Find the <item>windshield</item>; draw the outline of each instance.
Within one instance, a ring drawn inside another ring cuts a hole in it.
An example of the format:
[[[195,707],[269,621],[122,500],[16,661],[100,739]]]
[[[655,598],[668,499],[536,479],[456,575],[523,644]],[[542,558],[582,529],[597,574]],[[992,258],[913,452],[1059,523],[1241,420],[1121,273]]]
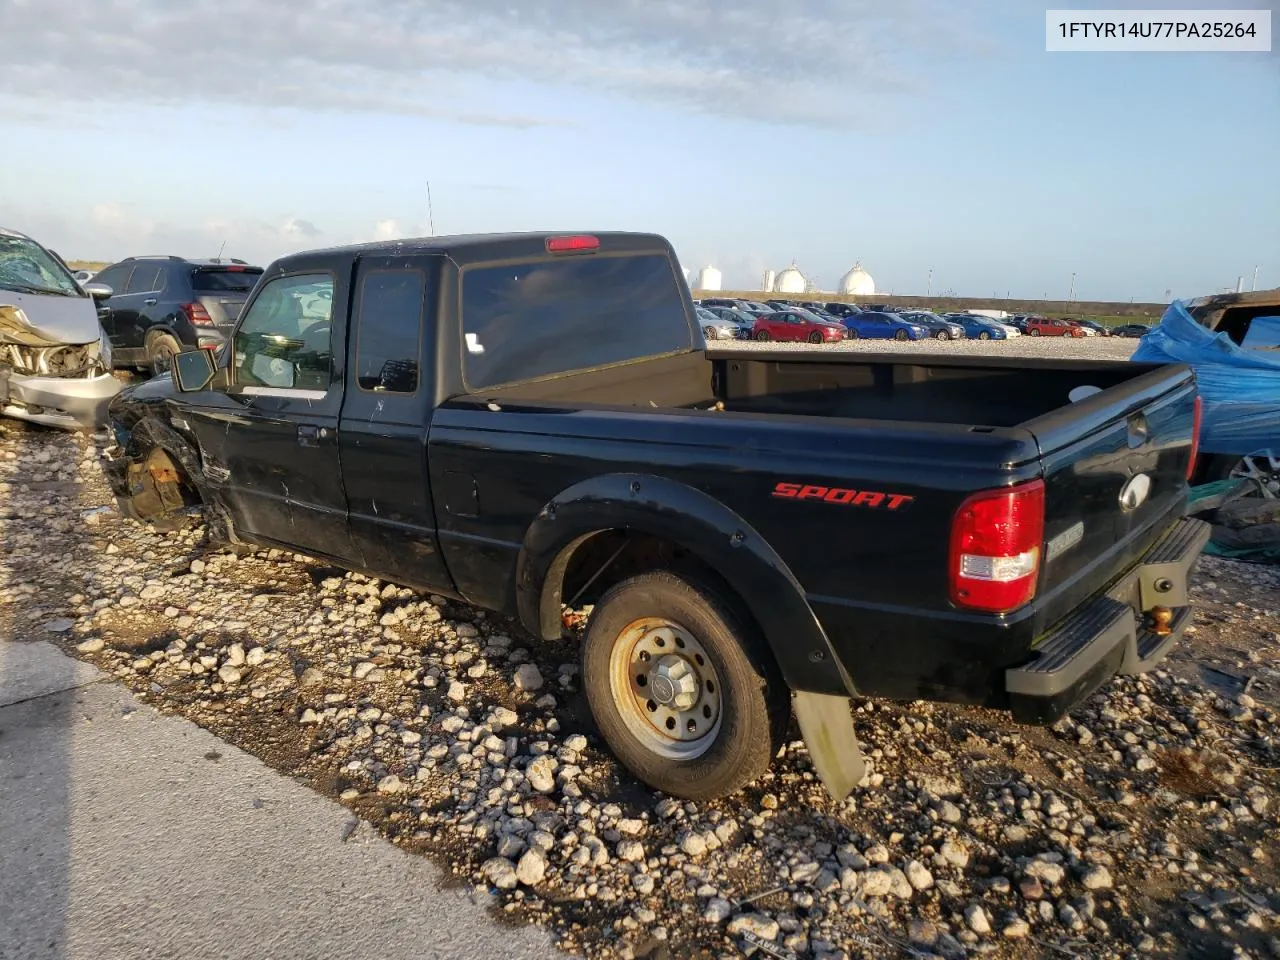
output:
[[[22,293],[47,294],[76,297],[83,294],[71,274],[56,259],[37,243],[25,238],[6,236],[0,236],[0,288]]]

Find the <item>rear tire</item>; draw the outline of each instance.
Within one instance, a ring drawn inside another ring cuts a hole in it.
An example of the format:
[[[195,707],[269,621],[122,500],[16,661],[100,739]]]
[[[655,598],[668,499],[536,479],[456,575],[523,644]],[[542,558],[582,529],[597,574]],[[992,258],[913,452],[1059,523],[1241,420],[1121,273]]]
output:
[[[582,653],[583,687],[599,730],[615,757],[636,777],[653,788],[684,799],[706,800],[729,795],[763,774],[784,741],[789,717],[789,697],[757,633],[737,610],[711,592],[673,573],[661,571],[639,575],[617,584],[603,596],[592,612]]]
[[[853,328],[848,328],[847,333],[847,339],[854,340],[859,339],[859,334],[857,330]]]
[[[1032,328],[1034,329],[1029,330],[1028,333],[1029,336],[1037,337],[1040,336],[1040,330]]]
[[[755,333],[755,340],[763,342],[768,341],[770,338],[768,331],[762,330]]]
[[[148,335],[145,342],[148,365],[153,377],[170,371],[173,357],[182,351],[181,345],[176,338],[167,333],[160,332]]]

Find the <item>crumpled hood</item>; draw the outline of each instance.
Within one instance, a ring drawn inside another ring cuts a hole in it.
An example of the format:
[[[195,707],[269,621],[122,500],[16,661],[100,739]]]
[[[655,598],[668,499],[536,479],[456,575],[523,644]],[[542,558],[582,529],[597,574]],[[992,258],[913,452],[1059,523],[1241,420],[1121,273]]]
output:
[[[89,344],[100,339],[100,325],[93,300],[89,296],[71,297],[52,295],[22,293],[0,289],[0,338],[34,347]]]

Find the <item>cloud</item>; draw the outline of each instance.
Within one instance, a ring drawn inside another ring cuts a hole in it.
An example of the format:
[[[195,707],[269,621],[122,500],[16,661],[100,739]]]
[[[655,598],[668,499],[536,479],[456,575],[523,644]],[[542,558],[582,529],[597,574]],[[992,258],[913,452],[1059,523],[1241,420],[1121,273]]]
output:
[[[5,225],[17,225],[41,242],[56,249],[68,258],[113,261],[130,255],[169,254],[193,258],[210,257],[222,250],[224,256],[241,258],[263,265],[287,253],[355,242],[393,239],[413,235],[393,220],[383,220],[362,231],[344,228],[327,232],[310,221],[289,214],[269,219],[239,218],[211,218],[202,222],[176,221],[151,216],[138,205],[115,202],[99,202],[65,216],[14,207],[5,209]]]
[[[322,231],[309,221],[289,216],[282,225],[281,232],[288,236],[303,238],[314,238],[322,235]]]
[[[761,0],[613,0],[513,3],[508,0],[328,0],[317,8],[287,0],[224,0],[214,8],[162,0],[106,0],[86,6],[77,0],[6,0],[0,7],[0,36],[17,38],[0,61],[0,90],[67,100],[159,104],[210,103],[405,115],[518,128],[565,122],[512,109],[483,109],[478,85],[486,81],[529,81],[586,91],[622,93],[639,99],[727,116],[836,125],[858,123],[870,95],[918,88],[921,62],[963,48],[974,38],[965,6],[936,0],[794,0],[787,6]]]
[[[376,223],[371,236],[362,238],[359,242],[379,242],[403,239],[410,234],[405,230],[393,219],[387,219]]]

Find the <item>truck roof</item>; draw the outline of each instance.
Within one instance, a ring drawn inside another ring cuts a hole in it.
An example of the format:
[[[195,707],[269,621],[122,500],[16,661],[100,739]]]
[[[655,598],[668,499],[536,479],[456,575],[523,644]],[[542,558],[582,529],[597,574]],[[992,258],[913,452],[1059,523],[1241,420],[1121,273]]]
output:
[[[321,255],[378,256],[436,254],[446,255],[461,263],[547,255],[546,241],[554,237],[593,237],[599,240],[599,252],[673,253],[669,241],[657,234],[620,231],[584,231],[562,230],[477,234],[465,234],[412,238],[337,246],[291,254],[274,261],[276,265],[285,266],[295,260]]]

